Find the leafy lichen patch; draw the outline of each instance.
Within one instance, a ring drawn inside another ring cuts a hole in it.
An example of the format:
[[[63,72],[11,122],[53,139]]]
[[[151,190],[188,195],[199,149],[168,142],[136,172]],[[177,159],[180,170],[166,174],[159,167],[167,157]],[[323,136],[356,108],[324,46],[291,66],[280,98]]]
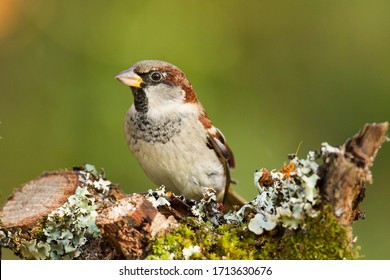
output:
[[[203,199],[199,201],[191,201],[191,212],[192,216],[182,220],[181,225],[170,233],[155,240],[151,247],[151,252],[147,259],[354,259],[359,258],[359,248],[354,246],[350,240],[348,230],[339,224],[333,213],[332,206],[325,206],[321,204],[317,182],[321,179],[318,174],[319,165],[316,161],[323,155],[310,151],[305,159],[299,159],[295,155],[290,157],[290,162],[286,164],[279,170],[270,171],[263,169],[255,173],[255,185],[259,193],[254,200],[247,203],[239,209],[224,214],[212,190],[205,190]],[[155,199],[164,196],[164,192],[159,192]]]
[[[18,255],[25,259],[72,259],[76,258],[80,255],[82,248],[90,240],[100,236],[100,232],[95,223],[95,220],[98,214],[98,209],[102,204],[97,202],[104,201],[109,194],[111,186],[111,182],[104,179],[104,173],[98,173],[92,165],[88,165],[78,170],[78,178],[79,184],[74,194],[69,196],[66,202],[40,221],[36,226],[28,230],[15,229],[13,230],[0,230],[0,235],[1,243],[13,250]]]
[[[77,187],[75,194],[69,197],[67,202],[57,209],[48,215],[43,231],[46,237],[46,241],[50,246],[50,259],[72,259],[79,256],[81,247],[87,242],[87,236],[91,236],[96,237],[100,235],[99,229],[95,226],[95,221],[97,214],[95,200],[86,187]]]

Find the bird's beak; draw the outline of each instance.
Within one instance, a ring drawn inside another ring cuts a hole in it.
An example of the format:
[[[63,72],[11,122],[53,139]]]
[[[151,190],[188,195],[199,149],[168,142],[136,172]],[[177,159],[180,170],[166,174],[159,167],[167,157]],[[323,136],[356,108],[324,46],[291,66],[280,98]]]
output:
[[[134,72],[132,68],[129,69],[124,71],[115,76],[116,79],[126,85],[130,87],[140,88],[142,83],[144,82],[140,76],[135,73]]]

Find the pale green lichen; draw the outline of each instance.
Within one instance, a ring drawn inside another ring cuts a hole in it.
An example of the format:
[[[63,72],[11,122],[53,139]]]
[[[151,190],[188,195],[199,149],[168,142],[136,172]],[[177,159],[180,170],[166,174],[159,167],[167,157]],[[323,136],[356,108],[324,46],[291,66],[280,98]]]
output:
[[[262,234],[264,230],[270,231],[271,230],[275,228],[277,224],[277,221],[276,216],[272,216],[266,213],[264,214],[260,213],[258,214],[257,214],[250,220],[248,225],[248,229],[258,235]]]
[[[149,190],[145,197],[157,208],[163,206],[170,206],[170,202],[166,199],[168,194],[171,200],[174,198],[180,200],[187,205],[191,207],[191,214],[199,219],[199,221],[206,221],[210,222],[215,225],[218,225],[224,222],[223,219],[223,214],[221,211],[221,204],[217,200],[216,191],[211,188],[204,188],[202,193],[203,197],[199,200],[188,200],[183,196],[178,196],[170,192],[166,193],[164,185],[155,190]]]
[[[199,221],[206,221],[210,222],[214,225],[220,225],[222,221],[223,213],[221,211],[220,205],[217,201],[217,196],[215,190],[210,188],[205,188],[203,191],[203,196],[201,200],[195,202],[191,209],[192,214],[196,217],[198,217]]]
[[[97,215],[95,200],[86,187],[77,187],[75,194],[69,197],[67,202],[48,215],[43,231],[46,237],[46,241],[50,246],[50,259],[71,259],[77,257],[80,253],[80,247],[84,245],[87,241],[87,235],[95,237],[100,236],[100,232],[95,223]]]
[[[162,186],[156,190],[153,190],[149,189],[146,195],[146,197],[153,205],[153,206],[157,208],[157,207],[167,205],[165,206],[170,206],[170,205],[169,201],[165,198],[166,193],[165,188],[165,186]]]
[[[76,258],[80,255],[82,248],[88,241],[100,236],[100,232],[95,223],[95,220],[98,214],[97,210],[101,202],[105,200],[110,190],[111,182],[104,179],[104,174],[96,170],[91,164],[78,169],[78,177],[79,185],[73,195],[69,196],[66,202],[43,219],[33,228],[26,231],[19,229],[11,231],[0,231],[0,244],[9,248],[24,259],[72,259]]]
[[[7,237],[6,233],[2,230],[0,230],[0,240],[2,240],[6,238]]]
[[[37,239],[27,240],[22,239],[19,248],[20,255],[25,259],[30,259],[43,260],[48,258],[49,257],[51,248],[50,245],[44,242],[40,241],[37,242]]]
[[[80,170],[78,170],[79,178],[79,182],[80,182],[82,186],[86,186],[91,188],[92,189],[93,189],[98,193],[102,195],[107,195],[110,189],[111,184],[112,185],[111,181],[105,179],[105,175],[103,169],[100,173],[96,170],[95,166],[88,164],[87,164]]]
[[[45,241],[37,240],[42,238],[42,232],[40,226],[38,226],[29,230],[27,233],[19,229],[14,232],[1,230],[0,233],[0,245],[6,247],[12,250],[23,259],[39,259],[41,260],[49,258],[50,247]]]
[[[292,157],[290,163],[279,171],[273,170],[270,172],[263,168],[254,175],[255,181],[255,185],[259,193],[255,199],[247,203],[237,211],[228,213],[224,217],[228,223],[235,223],[245,221],[249,213],[253,213],[254,217],[249,220],[248,229],[257,234],[261,234],[266,230],[272,230],[279,224],[286,228],[292,229],[296,229],[303,224],[306,217],[314,217],[318,215],[319,211],[315,209],[319,202],[318,197],[319,192],[316,186],[319,177],[317,174],[318,166],[314,152],[310,152],[305,160],[299,159],[295,156]]]
[[[305,159],[298,159],[295,155],[290,158],[291,162],[278,171],[269,172],[263,169],[255,173],[255,185],[259,192],[255,199],[247,203],[238,210],[223,214],[213,192],[207,189],[202,200],[198,201],[191,201],[193,217],[189,217],[181,221],[181,225],[168,234],[157,238],[151,246],[151,252],[147,259],[355,259],[359,258],[359,247],[354,247],[350,239],[350,232],[339,223],[333,213],[332,207],[321,205],[317,183],[319,181],[318,170],[319,166],[316,160],[323,155],[310,152]],[[166,195],[162,191],[157,197]]]

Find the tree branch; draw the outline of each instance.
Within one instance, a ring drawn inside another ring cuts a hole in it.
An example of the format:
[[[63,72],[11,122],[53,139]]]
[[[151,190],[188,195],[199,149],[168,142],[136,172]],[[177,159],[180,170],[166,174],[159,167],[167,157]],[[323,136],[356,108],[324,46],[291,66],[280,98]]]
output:
[[[364,197],[366,183],[372,183],[371,167],[381,144],[387,140],[388,123],[366,124],[358,133],[339,147],[332,147],[325,143],[316,157],[311,153],[302,161],[295,156],[278,171],[261,170],[255,174],[259,195],[241,208],[225,213],[217,202],[213,190],[207,190],[202,201],[191,201],[161,189],[147,194],[124,194],[119,187],[107,180],[103,174],[88,166],[70,171],[64,170],[44,174],[20,187],[8,200],[1,210],[0,245],[12,249],[16,255],[26,259],[121,259],[166,258],[185,259],[189,258],[274,259],[315,259],[356,258],[357,254],[354,248],[352,226],[353,221],[364,216],[360,204]]]

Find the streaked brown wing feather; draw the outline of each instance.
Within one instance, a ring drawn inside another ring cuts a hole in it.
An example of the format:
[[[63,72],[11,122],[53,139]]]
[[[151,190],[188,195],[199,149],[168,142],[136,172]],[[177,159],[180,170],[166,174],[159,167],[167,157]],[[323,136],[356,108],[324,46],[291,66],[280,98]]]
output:
[[[212,134],[208,132],[209,143],[210,141],[213,148],[216,152],[218,156],[219,157],[223,159],[228,162],[229,168],[234,168],[235,166],[235,160],[232,151],[226,142],[226,141],[222,133],[218,129],[214,127],[216,131],[216,133]]]
[[[226,179],[224,196],[223,199],[224,204],[229,194],[229,188],[231,181],[230,172],[230,168],[235,168],[235,160],[231,149],[227,144],[224,136],[220,130],[213,126],[210,120],[207,115],[203,109],[203,114],[198,118],[207,132],[207,145],[216,152],[217,157],[218,157],[223,165],[225,172]]]
[[[231,181],[230,172],[230,168],[235,167],[235,162],[232,151],[231,150],[229,146],[227,145],[225,140],[222,134],[219,130],[215,128],[217,132],[217,133],[214,134],[208,133],[208,144],[210,148],[214,149],[218,157],[223,165],[225,172],[226,179],[224,196],[222,202],[224,204],[229,194],[229,189]]]

